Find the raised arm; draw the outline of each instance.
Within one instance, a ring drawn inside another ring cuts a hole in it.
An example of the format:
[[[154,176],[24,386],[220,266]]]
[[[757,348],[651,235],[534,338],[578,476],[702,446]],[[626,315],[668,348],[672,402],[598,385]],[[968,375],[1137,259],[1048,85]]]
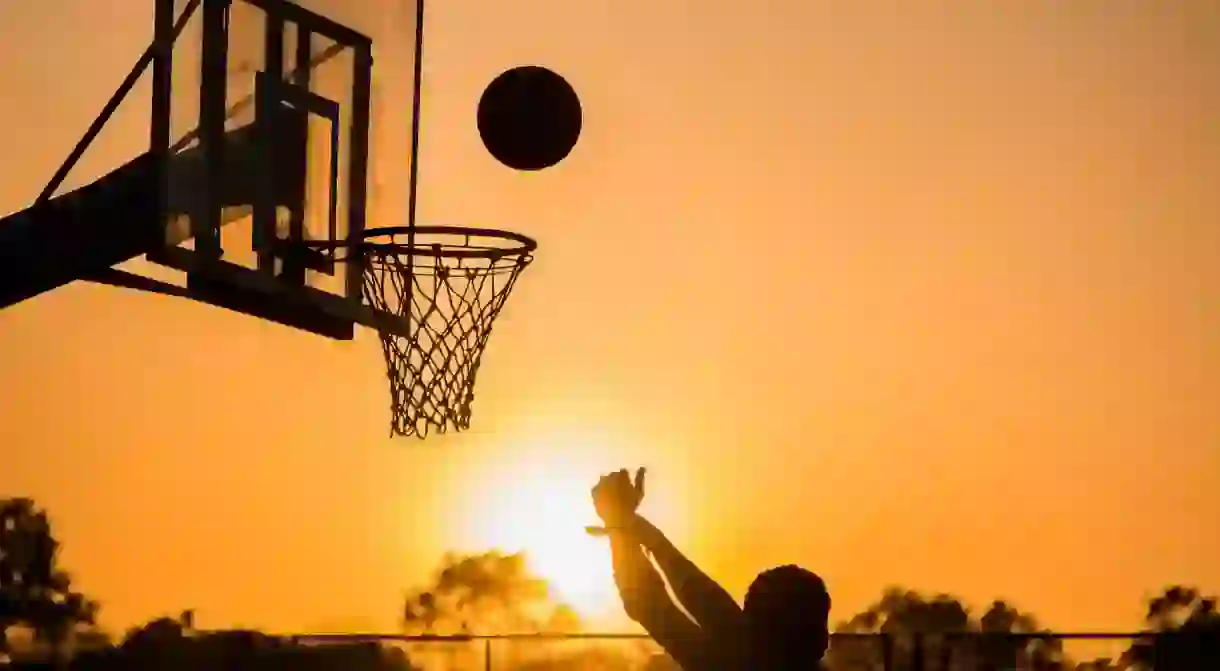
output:
[[[686,557],[669,541],[659,529],[638,514],[633,524],[634,534],[644,549],[650,552],[668,581],[681,605],[710,636],[731,637],[742,625],[742,611],[730,594]]]
[[[614,578],[627,615],[643,627],[685,671],[696,671],[707,668],[700,660],[711,646],[706,632],[689,619],[671,600],[663,578],[645,554],[637,534],[631,529],[636,509],[643,494],[643,469],[638,470],[634,483],[626,469],[602,476],[591,492],[595,509],[605,526],[589,528],[590,533],[610,537]]]
[[[702,657],[708,654],[710,641],[704,631],[682,613],[671,600],[662,578],[633,535],[620,531],[609,533],[615,582],[627,615],[642,626],[653,639],[686,671],[695,671],[708,667],[700,662]]]

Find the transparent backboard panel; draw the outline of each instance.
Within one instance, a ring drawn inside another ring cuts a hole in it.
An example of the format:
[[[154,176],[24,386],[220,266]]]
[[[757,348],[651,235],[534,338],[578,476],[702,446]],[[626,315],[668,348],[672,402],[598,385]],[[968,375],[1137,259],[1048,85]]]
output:
[[[408,195],[413,191],[410,168],[416,82],[415,56],[419,7],[416,1],[382,0],[354,3],[320,0],[292,3],[276,0],[173,0],[173,22],[183,25],[173,47],[169,113],[169,158],[165,176],[165,253],[155,255],[159,261],[186,271],[204,267],[212,278],[237,281],[238,291],[267,294],[268,302],[283,292],[296,292],[312,302],[318,292],[359,300],[358,269],[343,262],[346,250],[321,244],[306,252],[296,242],[337,243],[355,240],[366,225],[405,225]]]
[[[298,4],[304,8],[330,18],[371,38],[373,61],[369,126],[368,227],[401,226],[408,224],[408,197],[415,189],[410,162],[414,159],[412,128],[416,115],[415,98],[418,85],[416,57],[423,0],[362,0],[358,2],[343,0],[299,0]]]

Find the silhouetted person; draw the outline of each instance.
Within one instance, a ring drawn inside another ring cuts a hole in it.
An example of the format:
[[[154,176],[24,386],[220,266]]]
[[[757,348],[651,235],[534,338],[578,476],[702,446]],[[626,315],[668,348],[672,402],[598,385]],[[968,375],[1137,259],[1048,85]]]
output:
[[[763,571],[751,584],[743,607],[673,546],[660,530],[635,512],[643,493],[643,469],[639,470],[634,484],[625,469],[602,477],[592,492],[595,507],[605,526],[590,528],[590,533],[609,536],[613,560],[614,576],[627,615],[642,626],[685,671],[734,670],[747,671],[804,671],[818,668],[829,642],[827,624],[831,599],[820,576],[792,564]],[[668,582],[688,618],[671,599],[664,582]]]

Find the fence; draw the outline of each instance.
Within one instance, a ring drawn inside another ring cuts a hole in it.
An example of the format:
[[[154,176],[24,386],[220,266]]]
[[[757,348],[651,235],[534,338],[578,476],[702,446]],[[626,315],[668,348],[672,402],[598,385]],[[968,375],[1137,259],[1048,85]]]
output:
[[[1142,668],[1169,669],[1203,669],[1206,665],[1199,641],[1192,646],[1158,644],[1166,637],[1148,632],[1124,633],[1074,633],[986,634],[972,632],[916,635],[858,634],[833,634],[825,665],[829,671],[1039,671],[1054,669],[1111,670]],[[319,634],[290,636],[296,642],[306,645],[365,642],[402,647],[416,664],[426,669],[501,671],[519,670],[546,671],[589,669],[624,671],[672,671],[678,668],[661,655],[659,649],[645,634],[572,634],[436,635],[354,634]],[[1136,644],[1146,647],[1139,660],[1144,666],[1135,666],[1131,653]],[[1205,643],[1210,654],[1214,654],[1214,638]],[[1173,660],[1163,659],[1167,650],[1174,650]]]

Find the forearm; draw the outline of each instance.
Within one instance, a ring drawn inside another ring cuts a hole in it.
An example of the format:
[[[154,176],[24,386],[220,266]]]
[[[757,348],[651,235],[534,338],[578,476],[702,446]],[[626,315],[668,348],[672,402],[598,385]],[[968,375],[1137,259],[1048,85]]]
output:
[[[621,533],[612,533],[610,539],[615,581],[627,615],[643,627],[654,640],[683,668],[694,670],[702,667],[698,663],[705,641],[699,627],[688,619],[672,602],[661,576],[646,555],[637,540]]]
[[[641,518],[641,524],[646,532],[640,535],[645,539],[644,546],[653,556],[681,604],[696,620],[701,626],[714,629],[735,626],[740,618],[741,610],[732,596],[677,549],[657,528]]]
[[[662,578],[644,553],[640,545],[632,539],[619,534],[611,534],[610,543],[615,583],[628,615],[638,622],[641,617],[647,618],[663,604],[671,603]]]

